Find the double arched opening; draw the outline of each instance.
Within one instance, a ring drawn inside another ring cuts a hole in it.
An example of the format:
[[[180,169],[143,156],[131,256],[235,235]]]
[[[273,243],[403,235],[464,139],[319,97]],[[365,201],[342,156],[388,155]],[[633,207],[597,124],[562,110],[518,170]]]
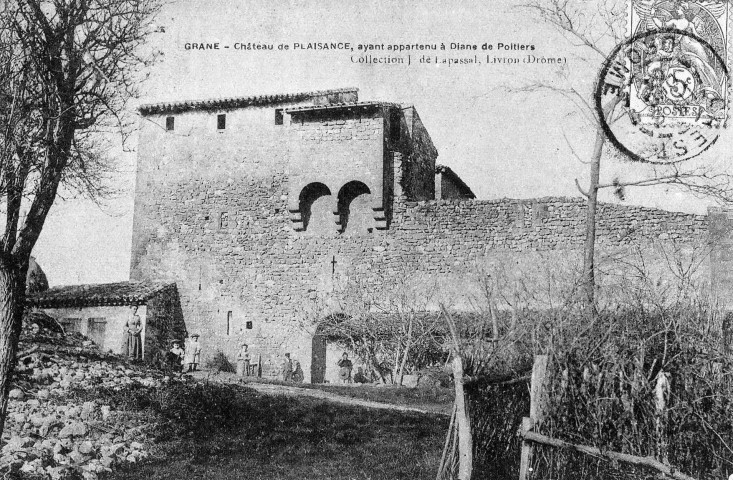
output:
[[[312,234],[325,234],[332,232],[361,234],[362,233],[370,233],[374,227],[374,217],[372,207],[372,192],[364,182],[354,180],[346,183],[339,189],[335,199],[327,185],[320,182],[314,182],[307,185],[301,190],[299,197],[299,206],[301,229]]]

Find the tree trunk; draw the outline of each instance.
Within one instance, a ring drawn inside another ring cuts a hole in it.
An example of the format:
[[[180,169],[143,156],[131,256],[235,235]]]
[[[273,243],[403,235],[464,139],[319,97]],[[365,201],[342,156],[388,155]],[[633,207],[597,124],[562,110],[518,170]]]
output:
[[[7,412],[8,396],[10,389],[10,381],[15,364],[15,357],[21,330],[25,291],[25,275],[19,273],[27,270],[27,263],[25,269],[15,266],[10,261],[6,260],[0,263],[0,391],[2,395],[0,406],[0,436],[3,432]]]
[[[470,480],[472,474],[473,452],[473,448],[470,419],[464,392],[463,365],[462,358],[456,353],[453,360],[453,370],[455,390],[456,417],[457,421],[459,462],[458,480]]]
[[[597,201],[600,171],[600,164],[605,138],[605,134],[599,126],[596,133],[596,138],[593,152],[591,160],[590,183],[587,195],[588,205],[586,223],[586,235],[584,248],[583,267],[583,285],[587,306],[593,311],[595,311],[595,292],[596,288],[595,265],[596,220],[597,208]]]

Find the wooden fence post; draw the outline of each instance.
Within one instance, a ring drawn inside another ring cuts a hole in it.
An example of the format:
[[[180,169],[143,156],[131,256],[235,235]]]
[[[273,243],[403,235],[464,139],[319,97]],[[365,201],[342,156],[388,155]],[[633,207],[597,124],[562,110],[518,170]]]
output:
[[[539,425],[543,421],[547,400],[547,381],[548,355],[536,355],[534,358],[531,380],[530,393],[530,408],[529,417],[524,417],[522,423],[522,433],[527,432]],[[523,439],[522,444],[520,462],[520,471],[519,480],[528,480],[529,478],[532,449],[531,442]]]
[[[455,392],[456,417],[456,421],[458,436],[458,443],[459,463],[458,480],[470,480],[472,475],[473,453],[473,445],[471,433],[470,417],[466,403],[463,385],[463,363],[460,355],[455,355],[453,361],[453,368]]]

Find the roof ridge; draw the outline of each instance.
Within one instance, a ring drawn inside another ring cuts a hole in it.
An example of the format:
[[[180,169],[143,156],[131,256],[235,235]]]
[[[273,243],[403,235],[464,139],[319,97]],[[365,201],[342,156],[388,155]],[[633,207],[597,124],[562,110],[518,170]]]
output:
[[[358,93],[358,87],[345,87],[341,88],[287,93],[214,98],[202,99],[196,99],[168,102],[144,103],[137,108],[143,115],[168,112],[174,112],[190,110],[201,110],[244,107],[244,106],[263,105],[282,102],[305,99],[311,97],[341,93]]]

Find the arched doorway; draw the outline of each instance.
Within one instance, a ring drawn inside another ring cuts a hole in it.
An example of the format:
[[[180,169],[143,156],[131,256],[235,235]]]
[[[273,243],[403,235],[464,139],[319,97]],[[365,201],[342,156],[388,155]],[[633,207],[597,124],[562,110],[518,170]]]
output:
[[[332,370],[338,360],[338,356],[333,352],[342,350],[337,347],[335,342],[329,342],[329,338],[336,336],[336,330],[335,326],[349,318],[346,314],[336,313],[326,317],[320,322],[312,339],[311,362],[311,383],[325,383],[327,379],[327,372],[329,364]]]

